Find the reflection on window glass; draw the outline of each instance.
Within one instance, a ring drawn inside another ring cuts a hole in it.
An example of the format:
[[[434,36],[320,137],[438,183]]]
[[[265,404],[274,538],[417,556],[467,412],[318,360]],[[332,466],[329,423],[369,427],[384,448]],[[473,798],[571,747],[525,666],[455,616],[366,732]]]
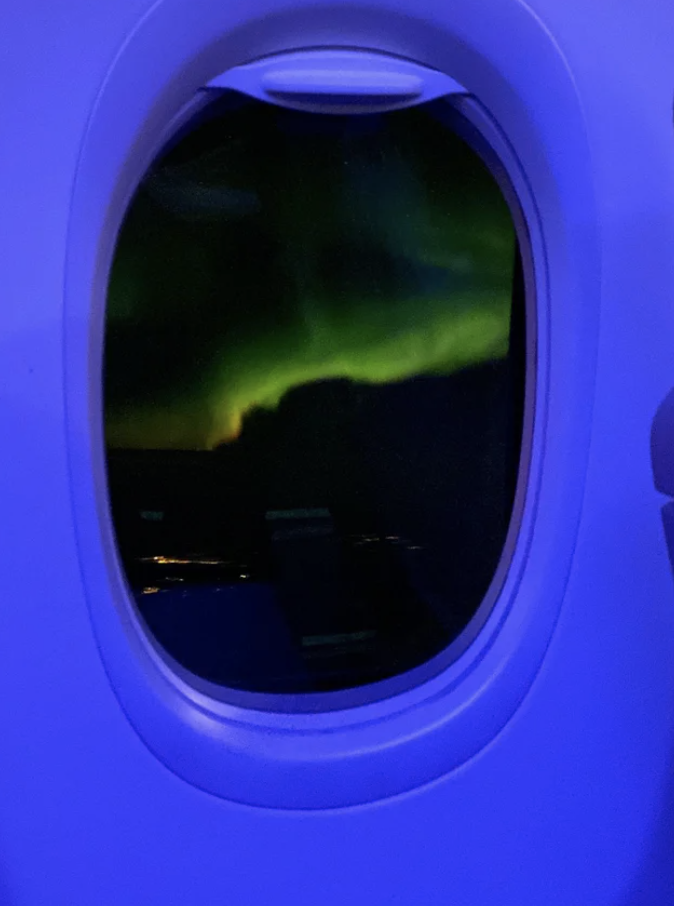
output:
[[[217,105],[158,158],[137,190],[120,232],[109,285],[105,342],[104,400],[110,499],[120,555],[140,613],[158,642],[188,670],[214,683],[245,690],[279,692],[325,691],[359,686],[404,672],[440,652],[464,629],[485,596],[501,554],[512,506],[520,448],[524,381],[523,292],[515,234],[509,210],[488,168],[443,122],[442,103],[381,115],[339,116],[298,113],[256,101]]]

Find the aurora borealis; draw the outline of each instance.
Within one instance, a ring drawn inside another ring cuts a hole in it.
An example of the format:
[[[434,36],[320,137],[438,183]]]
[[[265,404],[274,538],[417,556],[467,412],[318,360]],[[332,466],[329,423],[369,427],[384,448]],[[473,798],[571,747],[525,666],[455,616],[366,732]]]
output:
[[[299,114],[253,102],[203,124],[166,153],[141,184],[121,231],[109,289],[105,352],[106,437],[109,447],[210,449],[239,435],[246,417],[258,407],[274,408],[289,391],[303,384],[335,378],[383,385],[421,375],[442,375],[507,355],[515,238],[509,210],[488,170],[468,147],[427,111],[415,109],[377,116],[352,117]]]
[[[345,116],[305,114],[230,97],[211,108],[212,115],[175,141],[145,176],[122,224],[110,280],[105,336],[104,385],[109,494],[119,547],[140,610],[156,638],[187,669],[215,683],[260,691],[326,691],[365,684],[404,671],[437,653],[466,626],[483,598],[503,550],[517,479],[524,393],[523,290],[510,212],[486,165],[443,122],[442,103],[383,115]],[[324,639],[319,649],[305,646],[306,639]],[[199,564],[218,564],[207,574]]]

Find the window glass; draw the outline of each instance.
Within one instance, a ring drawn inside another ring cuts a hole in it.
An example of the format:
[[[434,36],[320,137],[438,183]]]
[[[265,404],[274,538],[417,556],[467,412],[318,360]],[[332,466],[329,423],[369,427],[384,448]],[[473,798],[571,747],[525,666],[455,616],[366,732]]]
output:
[[[476,152],[447,127],[440,102],[393,113],[354,116],[309,114],[241,99],[216,103],[159,156],[138,187],[120,231],[109,283],[105,338],[104,393],[109,492],[118,547],[130,590],[149,632],[184,667],[208,681],[238,689],[281,693],[326,691],[359,686],[404,672],[436,655],[463,631],[484,598],[501,555],[511,513],[519,460],[524,392],[524,302],[518,249],[510,211],[493,177]]]

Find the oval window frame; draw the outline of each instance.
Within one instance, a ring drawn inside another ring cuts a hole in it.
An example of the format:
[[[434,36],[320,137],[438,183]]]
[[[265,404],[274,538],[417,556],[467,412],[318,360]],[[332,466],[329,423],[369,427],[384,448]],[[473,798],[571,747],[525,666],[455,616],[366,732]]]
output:
[[[499,143],[501,152],[509,161],[511,170],[516,170],[515,162],[492,124],[481,118],[479,107],[466,95],[457,93],[451,100],[424,102],[418,106],[434,105],[432,116],[467,145],[486,167],[510,211],[514,234],[519,245],[522,260],[525,286],[525,347],[524,415],[517,470],[516,489],[501,554],[485,594],[466,626],[445,648],[414,668],[374,683],[330,692],[312,693],[264,693],[235,689],[210,682],[190,672],[159,644],[136,609],[137,630],[146,636],[155,656],[163,660],[174,674],[208,698],[240,707],[272,712],[313,713],[354,708],[394,696],[435,677],[458,659],[478,635],[487,619],[502,589],[519,532],[529,469],[533,415],[535,406],[537,359],[536,290],[529,230],[509,168],[499,156],[494,146]],[[226,106],[225,91],[215,98],[204,91],[189,101],[166,126],[151,163],[164,154],[196,125],[208,119],[208,109],[214,105]],[[118,555],[116,568],[124,576],[124,568]],[[132,593],[125,582],[127,596],[132,600]],[[482,129],[473,123],[473,119],[482,122]]]
[[[591,408],[583,407],[577,379],[565,397],[579,406],[576,425],[565,425],[567,442],[574,434],[579,446],[551,457],[573,481],[571,491],[552,499],[562,517],[538,544],[538,565],[547,560],[552,594],[547,606],[533,607],[531,586],[522,595],[523,577],[542,595],[540,576],[524,563],[532,555],[533,529],[541,496],[543,449],[550,437],[547,428],[550,359],[548,286],[550,254],[529,178],[545,186],[547,196],[573,221],[541,153],[538,134],[519,112],[519,152],[526,137],[535,144],[531,173],[494,119],[477,100],[462,101],[463,113],[484,136],[510,174],[529,228],[532,260],[536,262],[537,332],[538,363],[529,480],[515,551],[502,593],[472,645],[441,674],[381,700],[314,713],[264,711],[214,699],[180,677],[168,660],[156,657],[132,614],[118,563],[106,494],[100,393],[82,393],[82,387],[100,385],[100,358],[91,352],[102,344],[108,273],[118,229],[136,185],[156,153],[167,122],[204,81],[199,69],[214,72],[205,49],[195,58],[183,44],[180,54],[185,70],[172,82],[170,75],[181,68],[168,62],[130,115],[125,141],[109,141],[117,104],[128,94],[131,77],[147,66],[142,53],[153,33],[147,22],[170,9],[170,0],[157,6],[119,56],[98,96],[79,160],[71,211],[66,281],[65,379],[70,484],[83,578],[96,638],[114,691],[134,728],[165,765],[189,782],[216,795],[254,805],[305,809],[347,806],[395,795],[441,776],[479,751],[510,720],[537,673],[561,605],[580,510]],[[592,209],[591,181],[583,156],[585,133],[575,92],[556,50],[536,23],[526,20],[530,39],[545,46],[551,76],[565,101],[567,131],[575,123],[575,153],[568,155],[581,196]],[[591,328],[583,345],[582,378],[593,376],[595,335],[593,312],[580,309],[583,293],[596,281],[598,259],[591,217],[583,238],[589,251],[577,276],[570,318]],[[475,54],[485,86],[495,78],[487,47]],[[555,264],[569,260],[572,243],[567,230]],[[469,65],[461,83],[481,82]],[[514,127],[518,119],[504,102],[502,112]],[[211,26],[226,13],[212,8]],[[457,44],[458,36],[445,30],[447,42]]]

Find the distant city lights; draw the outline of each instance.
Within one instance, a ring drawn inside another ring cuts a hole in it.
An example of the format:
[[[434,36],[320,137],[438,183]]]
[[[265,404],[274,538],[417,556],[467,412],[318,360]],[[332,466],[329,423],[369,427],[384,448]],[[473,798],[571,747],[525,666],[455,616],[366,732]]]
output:
[[[215,559],[193,558],[181,558],[161,556],[140,558],[140,562],[149,563],[153,563],[161,565],[198,565],[221,566],[231,565],[230,561]]]

